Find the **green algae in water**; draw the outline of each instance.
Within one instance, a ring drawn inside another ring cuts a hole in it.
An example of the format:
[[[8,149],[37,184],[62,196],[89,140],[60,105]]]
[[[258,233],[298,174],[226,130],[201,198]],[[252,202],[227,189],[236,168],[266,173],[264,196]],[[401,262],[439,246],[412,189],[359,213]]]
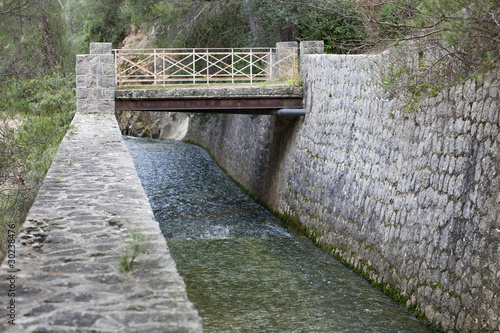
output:
[[[126,143],[133,157],[137,170],[180,273],[187,286],[188,296],[202,317],[205,332],[432,332],[431,329],[331,256],[327,255],[305,238],[292,236],[272,215],[254,202],[218,168],[202,148],[180,142],[171,142],[147,139],[127,139]]]
[[[194,303],[204,321],[204,330],[210,332],[433,332],[428,327],[369,284],[362,278],[346,268],[336,260],[322,252],[307,239],[295,238],[241,238],[235,239],[200,240],[172,240],[168,243],[179,270],[187,285],[189,299]]]

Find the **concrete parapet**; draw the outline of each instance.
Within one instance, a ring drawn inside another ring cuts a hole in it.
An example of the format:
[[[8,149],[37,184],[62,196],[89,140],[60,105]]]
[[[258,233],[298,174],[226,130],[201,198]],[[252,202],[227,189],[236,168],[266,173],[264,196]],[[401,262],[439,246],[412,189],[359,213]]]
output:
[[[82,114],[93,113],[103,113],[114,114],[115,109],[114,100],[115,71],[114,66],[114,57],[111,53],[111,43],[91,43],[89,55],[77,55],[76,60],[76,83],[77,111]]]
[[[243,98],[258,98],[262,99],[274,97],[303,97],[303,91],[302,87],[290,87],[268,88],[251,88],[230,87],[226,88],[183,88],[161,89],[144,89],[122,90],[115,90],[115,96],[116,100],[125,99],[138,99],[142,100],[155,99],[195,99],[206,98],[219,99],[240,97]]]
[[[111,54],[112,50],[112,44],[110,43],[99,43],[94,42],[90,43],[90,54]]]
[[[324,52],[324,41],[302,41],[300,44],[300,53],[301,55],[312,54],[323,54]]]
[[[0,332],[202,332],[201,319],[188,299],[184,283],[178,272],[137,174],[131,157],[112,114],[87,114],[77,113],[72,124],[72,128],[65,137],[15,242],[15,264],[6,260],[0,268],[0,291],[15,289],[15,294],[0,293],[0,304],[6,306],[14,299],[15,325],[8,324],[7,317],[0,321]],[[121,272],[120,268],[133,244],[138,244],[141,249],[130,272]]]

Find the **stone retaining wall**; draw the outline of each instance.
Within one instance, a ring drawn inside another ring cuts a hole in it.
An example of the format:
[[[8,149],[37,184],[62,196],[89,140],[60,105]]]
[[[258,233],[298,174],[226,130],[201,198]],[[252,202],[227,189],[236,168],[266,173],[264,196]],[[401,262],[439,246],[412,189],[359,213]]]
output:
[[[304,119],[291,121],[274,117],[255,117],[239,115],[221,115],[191,120],[187,138],[206,146],[226,170],[253,194],[274,209],[301,223],[315,241],[397,299],[405,306],[447,332],[498,332],[500,320],[500,188],[499,81],[497,75],[489,75],[481,82],[470,81],[426,101],[424,110],[417,114],[406,115],[399,112],[396,103],[381,92],[377,64],[383,61],[383,56],[302,55],[301,71],[304,83],[307,114]]]

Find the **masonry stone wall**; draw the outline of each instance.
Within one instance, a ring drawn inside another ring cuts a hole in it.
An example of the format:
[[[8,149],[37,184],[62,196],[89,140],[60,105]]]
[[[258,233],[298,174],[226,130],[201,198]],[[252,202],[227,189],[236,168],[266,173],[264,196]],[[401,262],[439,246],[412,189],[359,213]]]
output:
[[[447,332],[498,332],[500,320],[500,190],[499,80],[497,75],[489,75],[480,81],[469,81],[424,102],[424,110],[414,114],[403,114],[395,101],[381,92],[377,64],[383,63],[383,56],[302,55],[301,73],[304,84],[307,113],[304,119],[288,120],[275,117],[256,117],[240,115],[218,115],[190,122],[187,138],[198,142],[208,148],[223,167],[252,193],[273,209],[300,221],[315,241],[397,299],[405,306]]]
[[[76,55],[76,88],[77,106],[78,112],[84,114],[97,112],[102,113],[114,114],[115,110],[114,95],[114,57],[111,52],[112,48],[111,43],[90,43],[90,54],[86,55]]]
[[[70,129],[62,141],[34,202],[15,240],[9,235],[9,256],[0,266],[0,303],[4,308],[4,320],[0,320],[0,332],[203,332],[201,318],[187,297],[186,286],[180,276],[152,210],[114,116],[113,58],[111,54],[111,44],[92,43],[90,55],[77,56],[77,82],[78,108]]]

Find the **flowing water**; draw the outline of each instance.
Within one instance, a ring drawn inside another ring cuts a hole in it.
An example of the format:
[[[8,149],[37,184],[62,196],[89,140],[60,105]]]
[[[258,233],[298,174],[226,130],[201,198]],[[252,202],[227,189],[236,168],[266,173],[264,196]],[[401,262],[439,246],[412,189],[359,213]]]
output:
[[[222,172],[203,149],[187,143],[125,137],[127,144],[150,202],[179,270],[186,283],[189,297],[202,317],[205,332],[433,332],[429,328],[350,270],[312,244],[308,239],[294,236],[283,227],[280,221],[254,202]]]

